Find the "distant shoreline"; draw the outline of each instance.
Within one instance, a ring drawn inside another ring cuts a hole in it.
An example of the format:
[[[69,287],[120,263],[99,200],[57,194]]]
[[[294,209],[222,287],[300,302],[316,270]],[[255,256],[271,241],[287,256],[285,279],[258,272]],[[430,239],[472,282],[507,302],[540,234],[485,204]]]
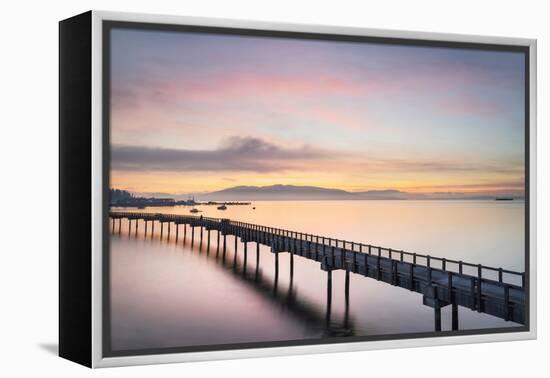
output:
[[[243,202],[245,201],[215,201],[188,203],[182,203],[182,201],[178,201],[171,204],[164,203],[162,204],[153,204],[155,203],[142,204],[130,203],[110,204],[110,208],[133,208],[140,209],[151,207],[171,207],[218,206],[223,205],[230,206],[253,206],[253,202],[350,202],[348,201],[359,202],[365,201],[382,202],[386,201],[395,202],[458,202],[477,202],[496,203],[500,204],[505,203],[521,203],[525,202],[525,198],[516,198],[509,200],[499,200],[495,198],[463,198],[441,199],[435,199],[429,198],[427,199],[265,199]]]

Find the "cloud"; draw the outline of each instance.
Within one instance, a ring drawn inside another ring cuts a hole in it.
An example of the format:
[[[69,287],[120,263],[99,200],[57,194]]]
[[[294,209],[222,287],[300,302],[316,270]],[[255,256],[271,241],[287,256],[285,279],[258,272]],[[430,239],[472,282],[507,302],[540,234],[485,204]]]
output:
[[[328,159],[335,153],[305,145],[298,148],[286,148],[265,141],[259,138],[234,136],[224,140],[216,150],[202,150],[174,149],[121,145],[112,145],[111,158],[112,169],[122,171],[148,171],[171,172],[210,171],[242,171],[265,172],[285,171],[291,169],[299,169],[303,166],[304,162]]]

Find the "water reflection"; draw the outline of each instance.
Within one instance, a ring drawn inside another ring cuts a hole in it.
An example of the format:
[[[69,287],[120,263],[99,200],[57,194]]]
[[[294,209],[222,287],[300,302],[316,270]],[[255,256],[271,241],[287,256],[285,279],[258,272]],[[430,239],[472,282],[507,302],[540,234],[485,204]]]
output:
[[[321,271],[318,263],[287,253],[275,254],[255,243],[242,244],[235,236],[220,235],[217,231],[199,230],[184,224],[173,225],[131,221],[117,219],[111,223],[112,311],[113,349],[125,349],[304,339],[349,335],[373,335],[410,332],[434,331],[434,310],[422,305],[421,296],[390,285],[344,271]],[[441,329],[457,329],[452,313],[460,311],[460,329],[470,329],[514,325],[487,315],[448,306],[442,309]],[[492,258],[489,252],[481,256],[492,264],[522,237],[521,231],[509,225],[518,221],[510,214],[510,207],[489,208],[489,216],[474,219],[501,223],[503,231],[499,243],[507,247]],[[369,218],[361,223],[355,215],[356,226],[345,216],[327,235],[351,235],[354,230],[376,218],[371,207],[380,204],[366,204],[353,204],[354,211],[361,212],[370,207]],[[472,228],[454,229],[468,242],[481,241],[477,250],[466,250],[467,254],[483,251],[486,227],[481,227],[479,234],[472,234]],[[306,215],[295,229],[302,230],[323,229],[324,223]],[[266,215],[259,204],[251,222],[274,225],[281,221],[271,215],[272,222],[262,220]],[[447,213],[457,211],[462,215],[470,204],[464,204],[459,208],[454,204],[442,204],[439,211]],[[398,238],[411,236],[395,218],[394,233]],[[185,208],[147,209],[153,213],[173,211],[185,213]],[[422,235],[425,245],[431,238],[439,243],[440,233]],[[472,214],[487,210],[487,205],[473,204]],[[358,241],[370,241],[371,233],[354,239]],[[452,251],[442,250],[441,255],[457,258]],[[340,203],[340,210],[349,215],[353,211]],[[306,205],[292,203],[291,208],[302,207],[307,215]],[[238,208],[242,214],[237,219],[246,219],[246,209]],[[295,218],[280,214],[291,223]],[[507,256],[507,261],[515,261],[515,256]],[[277,203],[278,210],[286,205]],[[386,209],[399,205],[387,204]],[[457,217],[447,214],[451,221]],[[519,211],[523,207],[514,205]]]
[[[234,237],[235,247],[232,259],[227,259],[226,236],[215,231],[217,240],[223,239],[223,246],[217,243],[215,249],[216,253],[211,255],[210,230],[207,230],[206,245],[206,251],[202,254],[203,238],[203,232],[201,227],[198,247],[194,242],[194,227],[191,227],[191,239],[189,245],[190,249],[182,249],[183,253],[198,252],[204,258],[214,262],[228,275],[251,288],[257,293],[261,295],[282,311],[290,314],[310,329],[320,331],[321,336],[354,336],[353,323],[349,313],[349,276],[346,285],[346,311],[342,319],[332,319],[331,314],[332,298],[331,277],[333,272],[328,272],[326,309],[324,309],[317,305],[298,295],[294,287],[294,255],[290,254],[288,288],[284,291],[279,290],[279,254],[274,254],[275,274],[271,279],[264,275],[260,262],[260,243],[241,243],[239,238]],[[250,271],[248,265],[248,244],[254,244],[256,255],[254,269]],[[171,226],[166,226],[168,233],[164,234],[164,227],[161,222],[160,240],[170,243]],[[130,231],[127,236],[131,238],[139,238],[138,234]],[[183,225],[184,229],[183,245],[187,245],[185,237],[187,225]],[[147,234],[143,234],[143,239],[147,241]],[[173,242],[178,243],[178,235]],[[177,236],[179,231],[175,231]],[[223,253],[219,253],[221,248]]]

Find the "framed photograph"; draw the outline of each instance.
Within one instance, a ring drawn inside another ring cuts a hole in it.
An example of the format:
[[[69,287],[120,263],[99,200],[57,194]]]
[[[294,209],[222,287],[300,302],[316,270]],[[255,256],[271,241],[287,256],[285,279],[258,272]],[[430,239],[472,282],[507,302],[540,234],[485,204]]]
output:
[[[443,34],[91,11],[60,22],[60,356],[91,367],[111,366],[525,339],[536,337],[536,160],[536,40]]]

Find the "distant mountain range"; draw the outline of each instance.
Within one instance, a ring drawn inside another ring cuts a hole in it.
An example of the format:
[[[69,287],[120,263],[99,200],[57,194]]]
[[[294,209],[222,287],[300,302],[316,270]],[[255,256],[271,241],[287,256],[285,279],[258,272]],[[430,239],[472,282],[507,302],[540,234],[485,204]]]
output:
[[[147,196],[159,198],[171,197],[177,200],[186,199],[191,196],[200,201],[247,201],[270,200],[404,200],[437,199],[472,199],[481,200],[486,199],[493,200],[500,197],[523,199],[523,193],[519,192],[472,193],[450,192],[422,193],[412,193],[392,189],[384,190],[374,190],[359,192],[350,192],[344,190],[311,186],[279,185],[269,186],[237,186],[217,191],[206,193],[184,194],[177,195],[165,193],[142,193]]]

